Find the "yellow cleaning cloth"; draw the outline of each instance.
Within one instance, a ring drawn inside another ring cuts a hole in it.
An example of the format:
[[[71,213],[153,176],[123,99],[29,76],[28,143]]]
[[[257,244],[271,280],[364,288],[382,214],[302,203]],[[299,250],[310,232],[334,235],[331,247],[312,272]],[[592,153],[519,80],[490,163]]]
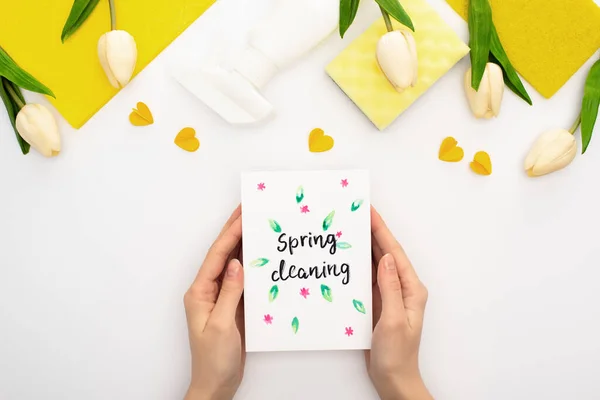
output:
[[[390,124],[453,66],[468,53],[469,48],[428,4],[423,0],[403,0],[402,4],[410,15],[415,27],[414,37],[417,45],[418,61],[418,84],[400,94],[395,90],[379,68],[376,57],[376,49],[378,41],[387,31],[383,19],[378,20],[336,57],[326,68],[327,73],[375,125],[378,129],[383,130]]]
[[[63,26],[70,12],[74,0],[18,0],[14,1],[4,1],[1,8],[2,20],[0,24],[0,44],[18,64],[51,89],[57,97],[52,102],[65,119],[75,128],[79,128],[113,97],[117,91],[109,83],[99,63],[97,52],[97,43],[101,35],[111,29],[108,0],[101,1],[86,22],[63,45],[60,39]],[[128,31],[136,39],[138,50],[137,73],[147,65],[188,26],[213,4],[215,0],[125,0],[116,2],[117,28]]]
[[[537,90],[546,98],[551,98],[593,54],[600,46],[600,8],[591,0],[490,0],[493,14],[493,19],[502,43],[512,63],[520,74]],[[464,19],[467,13],[467,0],[446,0]]]

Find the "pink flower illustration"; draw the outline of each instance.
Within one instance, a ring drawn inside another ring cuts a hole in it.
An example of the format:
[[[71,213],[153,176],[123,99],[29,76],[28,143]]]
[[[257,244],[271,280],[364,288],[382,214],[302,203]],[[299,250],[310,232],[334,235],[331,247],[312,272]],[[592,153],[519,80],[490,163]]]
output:
[[[338,239],[342,236],[342,232],[340,231],[339,230],[336,234],[336,236]]]
[[[349,337],[353,335],[353,331],[352,327],[346,327],[345,330],[345,335],[347,335]]]
[[[307,288],[302,288],[300,291],[300,295],[306,299],[309,294],[310,296],[309,289]]]
[[[268,325],[272,324],[273,318],[270,314],[266,314],[268,315],[264,315],[264,322]]]
[[[266,187],[265,183],[262,182],[257,185],[257,190],[262,191],[263,191],[267,188]]]
[[[300,209],[301,213],[305,214],[309,212],[310,212],[309,207],[306,205],[304,205],[300,207]]]
[[[345,188],[347,187],[349,183],[348,184],[348,179],[342,179],[341,181],[341,185],[344,189]]]

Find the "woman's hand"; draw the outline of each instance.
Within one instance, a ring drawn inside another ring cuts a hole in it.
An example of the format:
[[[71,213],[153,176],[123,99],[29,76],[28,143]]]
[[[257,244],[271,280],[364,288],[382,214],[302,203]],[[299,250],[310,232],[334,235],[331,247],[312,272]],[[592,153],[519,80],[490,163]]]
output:
[[[428,295],[425,287],[418,277],[405,253],[375,209],[371,207],[373,262],[374,277],[373,282],[373,311],[375,328],[373,334],[371,350],[365,353],[369,375],[379,395],[384,400],[413,400],[432,399],[421,378],[418,360],[424,313]]]
[[[241,220],[241,210],[239,206],[233,213],[209,251],[195,280],[184,297],[192,356],[192,377],[186,400],[213,400],[232,399],[242,380],[245,362],[243,300],[241,301],[244,280],[242,266],[240,262],[242,229]]]

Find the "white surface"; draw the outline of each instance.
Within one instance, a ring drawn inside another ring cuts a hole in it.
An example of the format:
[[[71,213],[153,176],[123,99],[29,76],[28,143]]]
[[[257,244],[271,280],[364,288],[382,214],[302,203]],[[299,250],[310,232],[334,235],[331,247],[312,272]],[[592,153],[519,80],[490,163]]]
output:
[[[336,170],[332,171],[268,172],[260,171],[242,174],[243,243],[244,260],[246,348],[248,352],[269,351],[370,349],[372,332],[372,287],[369,176],[366,170]],[[330,287],[333,301],[326,301],[321,294],[321,284]],[[355,299],[363,302],[367,312],[359,314],[352,304]],[[273,284],[278,286],[279,294],[274,301],[270,302],[268,294]],[[252,267],[252,260],[266,258],[270,263],[260,268]],[[276,220],[282,229],[280,233],[273,232],[267,223],[271,219]],[[325,218],[333,211],[335,212],[330,226],[326,232],[322,228]],[[296,194],[299,186],[303,186],[304,198],[298,205]],[[294,317],[299,319],[299,329],[294,333],[290,326]],[[355,211],[350,210],[355,200],[363,200],[364,204]],[[337,249],[336,244],[342,242],[351,243],[350,249]],[[267,314],[273,317],[273,324],[266,325],[262,317]],[[300,294],[301,288],[308,288],[310,294],[304,298]],[[311,245],[314,236],[320,236],[319,240],[323,245]],[[265,183],[265,190],[256,190],[259,183]],[[353,329],[353,335],[345,336],[346,328]],[[348,185],[342,188],[341,179],[347,179]],[[304,214],[300,209],[301,205],[309,209]],[[314,267],[316,274],[309,273]],[[341,231],[340,239],[335,237]]]
[[[368,168],[371,174],[372,199],[405,247],[430,293],[421,353],[422,372],[435,398],[458,400],[597,399],[600,388],[597,372],[600,361],[600,246],[597,232],[600,225],[600,136],[594,139],[587,153],[563,171],[534,181],[521,171],[525,153],[538,134],[548,128],[569,127],[576,114],[589,61],[552,100],[545,100],[527,85],[535,104],[532,108],[508,92],[497,121],[476,121],[470,115],[461,83],[469,60],[465,58],[386,131],[379,133],[324,73],[324,66],[377,16],[377,9],[367,1],[344,41],[334,36],[296,66],[279,75],[263,92],[276,107],[276,116],[265,126],[241,130],[227,125],[167,76],[168,62],[186,51],[202,61],[238,38],[264,10],[267,0],[221,0],[78,133],[62,123],[63,153],[50,161],[34,153],[22,157],[4,112],[0,112],[0,399],[31,400],[177,399],[183,397],[189,377],[189,356],[182,296],[195,275],[205,253],[227,216],[240,200],[239,172],[247,169]],[[377,397],[366,375],[362,352],[250,354],[238,399],[373,399]],[[457,137],[468,158],[481,148],[491,153],[495,175],[478,177],[468,169],[468,160],[454,166],[436,160],[438,145],[447,134]],[[336,138],[336,147],[327,154],[312,154],[307,151],[307,133],[318,126]],[[197,153],[187,154],[171,143],[179,128],[194,125],[203,145]],[[126,117],[139,99],[149,103],[157,122],[149,128],[132,128]],[[442,0],[429,1],[466,41],[467,27]]]

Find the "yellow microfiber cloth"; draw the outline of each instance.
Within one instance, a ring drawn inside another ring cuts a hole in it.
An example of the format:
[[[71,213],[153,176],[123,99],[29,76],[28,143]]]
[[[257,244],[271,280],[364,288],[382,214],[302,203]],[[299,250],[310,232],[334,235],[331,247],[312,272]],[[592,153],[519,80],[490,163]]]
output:
[[[591,0],[490,0],[495,25],[502,43],[514,67],[528,82],[546,98],[551,98],[593,54],[600,46],[600,8]],[[468,5],[467,0],[446,0],[463,18],[466,18]]]
[[[118,92],[109,83],[99,63],[97,52],[97,44],[101,35],[110,30],[109,1],[101,1],[86,22],[65,43],[61,44],[61,33],[74,0],[18,0],[2,2],[2,22],[0,26],[0,44],[18,64],[51,89],[57,97],[53,104],[68,122],[75,128],[79,128],[112,98]],[[117,28],[127,31],[134,36],[138,49],[137,73],[147,65],[173,40],[207,9],[213,4],[215,0],[125,0],[116,2]]]
[[[375,125],[378,129],[383,130],[390,124],[453,66],[468,53],[469,48],[428,4],[423,0],[403,0],[402,4],[411,17],[415,28],[414,37],[416,42],[418,58],[418,84],[400,94],[396,91],[379,68],[376,57],[377,41],[387,32],[383,18],[379,19],[335,58],[326,68],[327,73]]]

